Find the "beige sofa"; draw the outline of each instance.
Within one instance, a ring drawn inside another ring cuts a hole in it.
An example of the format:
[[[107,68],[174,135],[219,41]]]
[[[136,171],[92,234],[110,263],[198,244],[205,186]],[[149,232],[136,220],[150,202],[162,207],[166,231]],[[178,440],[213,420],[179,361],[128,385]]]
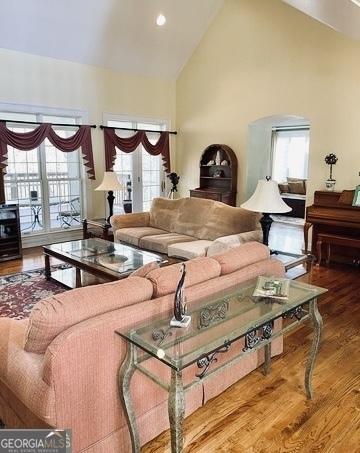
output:
[[[146,323],[161,314],[170,317],[173,305],[174,293],[179,276],[179,264],[152,270],[143,277],[133,276],[123,280],[102,285],[77,289],[50,297],[36,304],[29,319],[21,321],[0,317],[0,418],[8,428],[37,428],[44,427],[71,428],[73,437],[73,452],[106,453],[131,451],[129,433],[118,393],[118,369],[124,359],[127,346],[125,341],[115,333],[116,328],[129,329],[139,322]],[[203,298],[234,287],[240,283],[261,275],[284,276],[284,267],[279,261],[270,260],[268,248],[258,243],[249,243],[213,257],[200,257],[187,262],[186,294],[189,307],[196,305]],[[136,371],[132,380],[131,390],[139,429],[141,446],[169,427],[167,411],[167,392]],[[255,351],[246,355],[241,361],[201,382],[186,394],[186,415],[192,413],[205,402],[217,395],[263,362],[263,351]],[[243,340],[233,344],[228,353],[218,357],[219,364],[230,359],[244,347]],[[164,377],[169,374],[169,368],[152,358],[149,366]],[[195,364],[184,371],[184,379],[194,378],[198,370]],[[273,341],[272,354],[282,353],[282,337]],[[280,321],[276,321],[275,328],[279,328]]]
[[[189,259],[199,256],[211,256],[227,249],[227,244],[236,245],[251,241],[261,241],[262,235],[259,222],[259,215],[241,208],[233,207],[211,200],[196,198],[183,198],[176,200],[171,200],[164,198],[157,198],[153,200],[150,212],[116,215],[111,218],[115,241],[129,244],[145,249],[185,259]]]

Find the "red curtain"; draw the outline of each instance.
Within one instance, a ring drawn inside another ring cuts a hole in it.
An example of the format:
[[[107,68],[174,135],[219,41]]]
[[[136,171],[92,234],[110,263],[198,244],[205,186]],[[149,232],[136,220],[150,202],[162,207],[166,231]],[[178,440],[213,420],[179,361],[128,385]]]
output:
[[[64,152],[71,152],[81,147],[83,159],[89,179],[95,179],[95,174],[90,126],[80,126],[74,135],[68,138],[63,138],[57,135],[50,124],[43,124],[29,132],[23,133],[14,132],[8,129],[4,121],[0,121],[0,167],[5,172],[6,168],[7,152],[7,146],[10,145],[19,150],[28,151],[36,148],[47,138],[56,148]]]
[[[151,144],[147,136],[145,131],[138,131],[133,136],[126,138],[119,137],[115,132],[115,129],[111,128],[104,128],[105,154],[106,171],[112,171],[116,156],[116,147],[126,153],[133,152],[141,143],[150,155],[157,155],[161,154],[163,162],[164,170],[169,174],[171,170],[170,161],[169,132],[159,132],[160,136],[156,144]]]

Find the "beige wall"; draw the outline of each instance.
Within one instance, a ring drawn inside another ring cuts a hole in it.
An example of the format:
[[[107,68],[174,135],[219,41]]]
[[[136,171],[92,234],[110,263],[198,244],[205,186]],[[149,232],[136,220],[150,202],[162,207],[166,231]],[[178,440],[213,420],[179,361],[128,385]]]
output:
[[[101,125],[103,112],[170,120],[174,127],[175,121],[175,83],[170,81],[126,75],[100,68],[0,49],[0,102],[26,104],[64,109],[85,110],[88,114],[89,123]],[[104,167],[103,135],[101,129],[97,129],[92,132],[97,179],[101,180]],[[104,195],[100,192],[93,192],[92,188],[96,187],[97,181],[88,190],[89,209],[88,216],[104,216]]]
[[[237,154],[239,166],[238,185],[238,204],[244,197],[246,187],[248,130],[249,124],[257,119],[277,114],[298,115],[310,120],[311,128],[309,183],[309,203],[312,199],[313,191],[324,187],[323,182],[329,174],[323,159],[328,152],[335,152],[340,158],[334,172],[339,189],[352,188],[359,183],[360,159],[360,43],[351,40],[306,16],[278,0],[225,0],[225,4],[177,80],[177,128],[180,132],[177,144],[177,169],[182,178],[180,186],[182,195],[188,195],[188,189],[198,186],[198,164],[202,150],[211,143],[224,143],[232,147]]]

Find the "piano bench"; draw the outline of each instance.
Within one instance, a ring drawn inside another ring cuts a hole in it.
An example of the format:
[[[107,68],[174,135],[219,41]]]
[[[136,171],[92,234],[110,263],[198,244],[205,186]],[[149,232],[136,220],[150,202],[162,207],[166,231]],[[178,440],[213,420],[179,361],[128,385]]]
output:
[[[347,247],[360,249],[360,240],[353,237],[349,237],[337,235],[320,233],[318,234],[316,246],[317,248],[317,266],[321,265],[322,257],[322,245],[325,244],[327,245],[327,252],[326,263],[329,267],[331,255],[331,245],[335,245]]]

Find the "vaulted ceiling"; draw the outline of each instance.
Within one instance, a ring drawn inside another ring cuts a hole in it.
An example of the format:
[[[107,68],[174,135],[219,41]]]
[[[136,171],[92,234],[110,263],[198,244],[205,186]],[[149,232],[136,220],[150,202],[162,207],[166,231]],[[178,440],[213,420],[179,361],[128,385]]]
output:
[[[282,0],[285,2],[315,19],[348,36],[354,39],[360,40],[360,0]]]
[[[99,66],[128,73],[167,78],[175,78],[194,50],[211,22],[221,7],[224,0],[0,0],[1,25],[0,30],[0,47],[27,53]],[[355,4],[358,0],[283,0],[283,1],[335,29],[342,32],[355,39],[360,39],[360,7]],[[158,27],[155,22],[159,13],[165,14],[167,21],[163,27]]]
[[[224,0],[4,0],[0,0],[1,25],[0,30],[0,47],[33,54],[100,66],[129,73],[167,78],[176,76],[195,48],[222,4]],[[159,13],[165,14],[167,21],[163,27],[158,27],[155,21]]]

